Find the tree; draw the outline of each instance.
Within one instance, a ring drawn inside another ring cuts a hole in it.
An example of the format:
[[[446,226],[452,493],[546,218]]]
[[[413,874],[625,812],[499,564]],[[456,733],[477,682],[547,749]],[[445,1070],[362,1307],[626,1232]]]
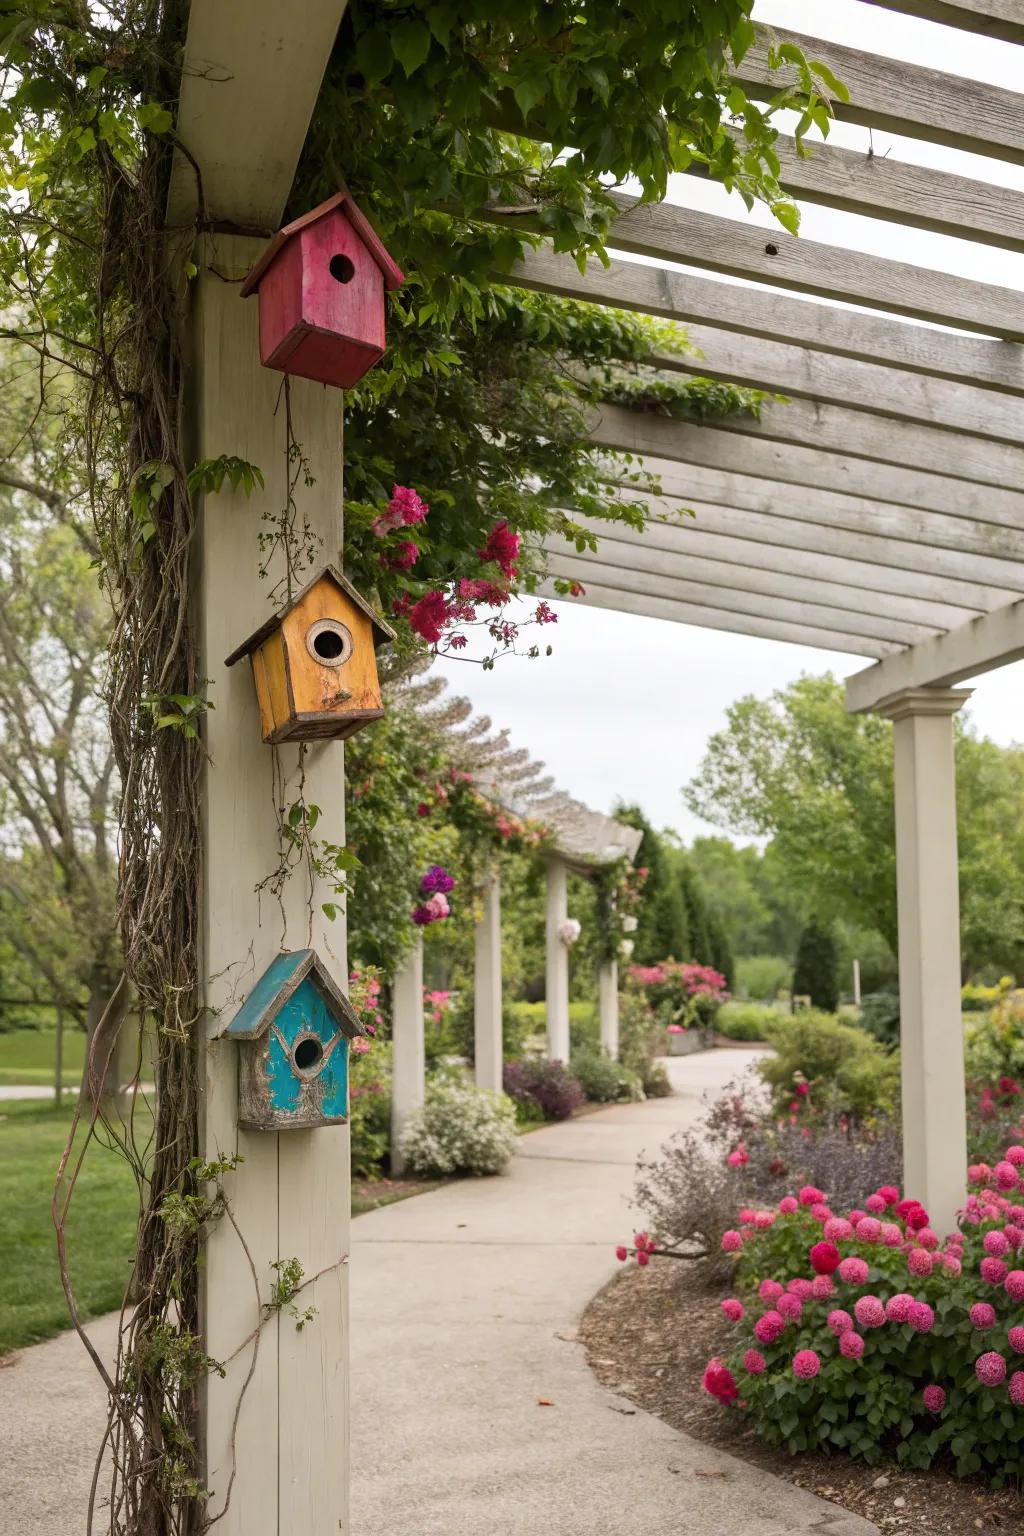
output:
[[[634,939],[633,959],[637,964],[652,965],[670,957],[681,959],[689,957],[690,933],[684,890],[676,875],[674,852],[651,824],[639,806],[617,803],[612,814],[619,820],[643,832],[635,861],[637,868],[648,870]]]
[[[828,1012],[835,1012],[839,1003],[838,947],[834,933],[826,927],[812,921],[804,929],[798,946],[793,982],[793,996],[809,996],[813,1006]]]

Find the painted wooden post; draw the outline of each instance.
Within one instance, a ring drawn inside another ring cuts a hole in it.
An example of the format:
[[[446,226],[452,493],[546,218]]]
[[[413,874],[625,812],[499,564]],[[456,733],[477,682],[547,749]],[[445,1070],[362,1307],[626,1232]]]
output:
[[[482,895],[483,913],[475,928],[474,1002],[474,1035],[475,1079],[478,1086],[497,1091],[502,1089],[503,1070],[501,916],[500,875],[493,870],[487,878]]]
[[[547,859],[546,956],[546,1007],[548,1058],[568,1063],[570,1055],[569,1002],[569,950],[559,934],[560,925],[567,919],[567,871],[564,862],[555,855]]]
[[[859,1007],[861,1003],[861,975],[859,959],[853,959],[853,999],[855,1006]]]
[[[207,1041],[202,1057],[203,1155],[210,1159],[238,1152],[245,1160],[224,1180],[234,1221],[222,1220],[211,1231],[202,1267],[204,1347],[226,1366],[226,1376],[205,1379],[202,1404],[206,1479],[220,1536],[247,1536],[270,1529],[328,1536],[349,1531],[347,1273],[350,1209],[349,1131],[346,1124],[283,1133],[238,1129],[238,1045],[212,1038],[280,949],[314,948],[342,986],[346,978],[345,921],[330,922],[320,909],[328,890],[310,890],[304,867],[285,882],[280,903],[256,889],[277,867],[280,838],[275,813],[303,798],[321,808],[317,837],[344,844],[343,745],[270,747],[262,742],[256,694],[248,666],[225,669],[225,658],[273,609],[269,591],[285,573],[279,559],[262,581],[258,540],[287,506],[288,449],[281,377],[260,367],[257,308],[240,299],[238,281],[264,248],[261,239],[208,236],[199,251],[192,339],[192,460],[233,453],[260,466],[266,485],[249,499],[226,488],[201,510],[194,616],[200,645],[198,676],[210,679],[215,709],[205,720],[204,846],[201,864],[202,942]],[[326,559],[340,558],[342,396],[312,383],[291,381],[289,413],[314,483],[298,485],[301,514]],[[301,1292],[300,1308],[315,1307],[315,1317],[300,1332],[286,1310],[269,1314],[260,1332],[254,1374],[238,1407],[254,1351],[246,1341],[271,1293],[272,1263],[295,1258],[314,1281]]]
[[[400,1149],[402,1135],[412,1112],[423,1104],[425,1087],[425,1057],[423,989],[423,942],[421,933],[417,932],[414,943],[393,980],[391,1139],[391,1171],[393,1176],[401,1176],[404,1167]]]
[[[937,1232],[954,1231],[957,1211],[965,1201],[967,1152],[965,1078],[960,992],[960,941],[953,718],[970,695],[970,689],[911,689],[885,702],[880,711],[894,722],[895,810],[901,1022],[902,1106],[904,1150],[904,1193],[923,1202]]]
[[[614,958],[603,962],[599,971],[599,1014],[601,1046],[612,1059],[617,1059],[619,1054],[618,964]]]

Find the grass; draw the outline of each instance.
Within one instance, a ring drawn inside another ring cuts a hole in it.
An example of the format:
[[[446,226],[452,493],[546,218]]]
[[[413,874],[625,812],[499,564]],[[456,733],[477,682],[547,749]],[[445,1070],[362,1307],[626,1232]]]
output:
[[[71,1109],[30,1101],[0,1104],[0,1254],[0,1354],[45,1339],[69,1326],[67,1307],[59,1277],[50,1205],[53,1182],[71,1120]],[[95,1316],[119,1306],[130,1271],[136,1228],[136,1192],[132,1174],[122,1159],[95,1141],[89,1148],[72,1204],[67,1226],[67,1252],[73,1287],[83,1319]]]
[[[16,1029],[0,1034],[0,1085],[54,1084],[56,1051],[56,1030],[52,1028],[38,1029]],[[74,1085],[80,1077],[84,1066],[86,1038],[85,1031],[76,1026],[67,1025],[63,1034],[63,1077],[66,1084]]]

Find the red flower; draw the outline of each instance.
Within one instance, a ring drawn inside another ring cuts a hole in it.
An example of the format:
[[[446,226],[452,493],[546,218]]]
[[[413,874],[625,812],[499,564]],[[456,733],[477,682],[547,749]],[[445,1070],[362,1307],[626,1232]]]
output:
[[[416,563],[420,552],[418,545],[412,540],[404,540],[399,542],[386,558],[386,562],[389,568],[399,570],[408,570]]]
[[[429,592],[408,610],[408,619],[413,630],[429,643],[437,643],[441,638],[445,626],[449,618],[449,605],[442,592],[436,590]]]
[[[458,583],[458,597],[472,601],[481,602],[486,605],[499,607],[508,602],[509,593],[499,585],[483,578],[463,578]]]
[[[482,560],[497,564],[508,581],[514,580],[517,574],[515,562],[518,557],[520,544],[520,536],[511,530],[505,519],[495,524],[490,533],[483,549],[476,551]]]
[[[707,1392],[725,1405],[730,1405],[738,1399],[738,1389],[735,1379],[727,1366],[720,1359],[716,1358],[710,1361],[704,1373],[703,1386]]]
[[[586,589],[580,581],[573,580],[569,585],[569,595],[575,597],[585,595]]]
[[[814,1245],[810,1250],[809,1255],[811,1266],[818,1275],[831,1275],[838,1268],[841,1261],[841,1255],[835,1244],[824,1241]]]

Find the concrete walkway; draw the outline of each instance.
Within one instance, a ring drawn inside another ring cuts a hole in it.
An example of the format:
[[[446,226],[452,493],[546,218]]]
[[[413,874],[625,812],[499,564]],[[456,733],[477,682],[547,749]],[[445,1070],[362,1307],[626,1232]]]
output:
[[[669,1063],[677,1094],[669,1099],[612,1108],[526,1136],[507,1178],[464,1182],[362,1216],[353,1222],[352,1270],[353,1536],[805,1536],[879,1536],[874,1525],[683,1435],[597,1385],[574,1338],[577,1321],[590,1298],[617,1268],[612,1246],[630,1235],[635,1214],[628,1209],[635,1158],[696,1118],[704,1091],[718,1089],[749,1065],[751,1052],[728,1050],[687,1057]],[[105,1398],[78,1338],[69,1333],[0,1362],[0,1529],[4,1536],[83,1536],[89,1480],[105,1420]],[[112,1352],[116,1319],[108,1316],[89,1327],[102,1354]]]

